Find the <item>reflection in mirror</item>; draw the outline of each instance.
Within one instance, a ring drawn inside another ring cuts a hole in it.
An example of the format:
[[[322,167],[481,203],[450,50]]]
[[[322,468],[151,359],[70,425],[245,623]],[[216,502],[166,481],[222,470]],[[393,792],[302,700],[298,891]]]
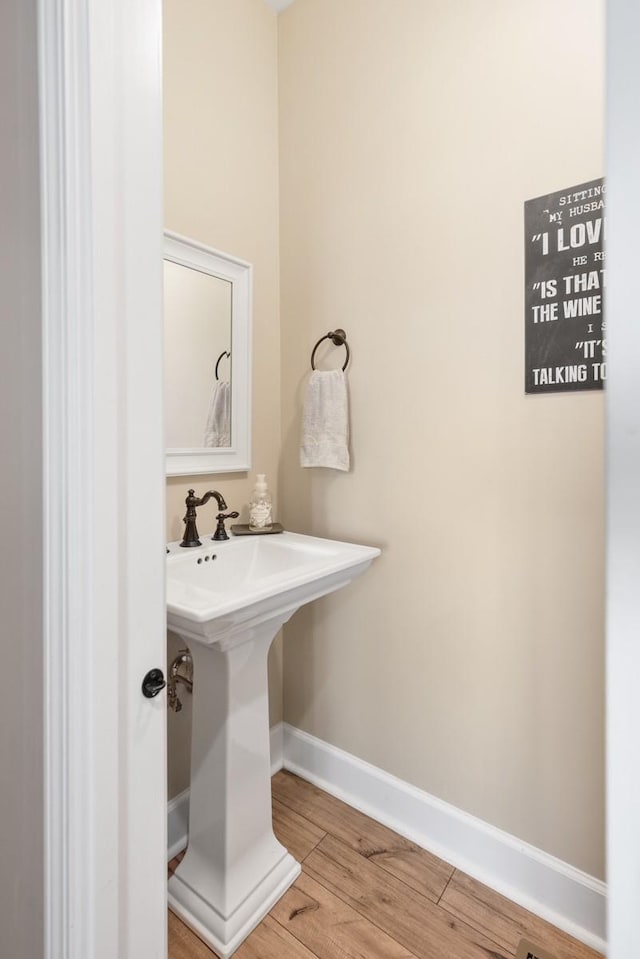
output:
[[[231,446],[231,390],[230,386],[231,314],[231,282],[170,261],[164,261],[165,396],[172,398],[166,405],[165,427],[167,448],[227,447]]]
[[[165,424],[168,476],[243,470],[250,468],[250,413],[251,265],[168,231],[165,236],[164,277],[165,382]]]

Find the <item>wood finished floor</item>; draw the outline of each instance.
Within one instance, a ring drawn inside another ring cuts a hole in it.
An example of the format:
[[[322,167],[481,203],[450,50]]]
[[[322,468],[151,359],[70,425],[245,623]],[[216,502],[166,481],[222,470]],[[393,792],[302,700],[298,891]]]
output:
[[[274,832],[280,841],[302,864],[302,874],[234,955],[239,959],[513,959],[523,938],[547,950],[557,959],[598,959],[601,955],[375,821],[290,773],[282,771],[272,778]],[[169,912],[169,959],[211,959],[215,955],[176,916]],[[177,857],[169,866],[174,869],[181,857]]]

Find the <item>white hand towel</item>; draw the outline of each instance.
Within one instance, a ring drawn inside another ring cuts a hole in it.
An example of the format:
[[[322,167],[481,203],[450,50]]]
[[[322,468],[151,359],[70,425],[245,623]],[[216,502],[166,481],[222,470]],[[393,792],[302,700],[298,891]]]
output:
[[[345,471],[349,471],[348,430],[348,399],[346,378],[343,370],[316,371],[312,372],[307,387],[304,405],[300,454],[300,463],[302,467],[324,467]]]
[[[231,404],[230,383],[215,381],[210,396],[209,407],[204,436],[204,444],[205,448],[230,447],[230,408]]]

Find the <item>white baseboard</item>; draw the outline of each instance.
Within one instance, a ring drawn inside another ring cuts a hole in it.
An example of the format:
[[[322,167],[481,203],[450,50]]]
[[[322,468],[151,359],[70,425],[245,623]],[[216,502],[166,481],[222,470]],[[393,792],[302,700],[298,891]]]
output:
[[[279,723],[271,729],[272,774],[284,767],[377,820],[598,951],[606,953],[606,885],[597,879],[489,824],[331,745],[285,723]],[[189,789],[169,802],[169,860],[187,844]]]
[[[284,767],[284,723],[280,722],[270,728],[270,742],[271,772],[272,776]]]
[[[168,845],[167,860],[170,861],[186,847],[188,838],[189,806],[189,798],[190,790],[187,788],[168,802]],[[273,726],[270,731],[271,775],[283,768],[283,723],[281,722]]]
[[[187,788],[168,802],[168,845],[167,860],[170,861],[187,846],[188,834],[189,806],[190,788]]]
[[[597,879],[489,824],[323,741],[287,724],[283,724],[284,750],[284,767],[358,809],[598,951],[606,952],[606,885]]]

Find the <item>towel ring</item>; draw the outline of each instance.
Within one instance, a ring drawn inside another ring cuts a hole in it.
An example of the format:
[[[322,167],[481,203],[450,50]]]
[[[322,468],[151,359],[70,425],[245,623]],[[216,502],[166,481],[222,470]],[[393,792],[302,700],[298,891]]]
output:
[[[330,331],[319,339],[313,348],[311,355],[311,367],[314,372],[316,368],[314,362],[316,350],[323,341],[330,338],[335,346],[344,346],[346,351],[346,358],[341,371],[345,371],[350,359],[350,350],[347,342],[345,330],[339,328],[334,331]]]
[[[218,371],[219,365],[224,356],[231,357],[230,351],[223,351],[218,358],[215,365],[215,378],[217,382],[219,380]]]

